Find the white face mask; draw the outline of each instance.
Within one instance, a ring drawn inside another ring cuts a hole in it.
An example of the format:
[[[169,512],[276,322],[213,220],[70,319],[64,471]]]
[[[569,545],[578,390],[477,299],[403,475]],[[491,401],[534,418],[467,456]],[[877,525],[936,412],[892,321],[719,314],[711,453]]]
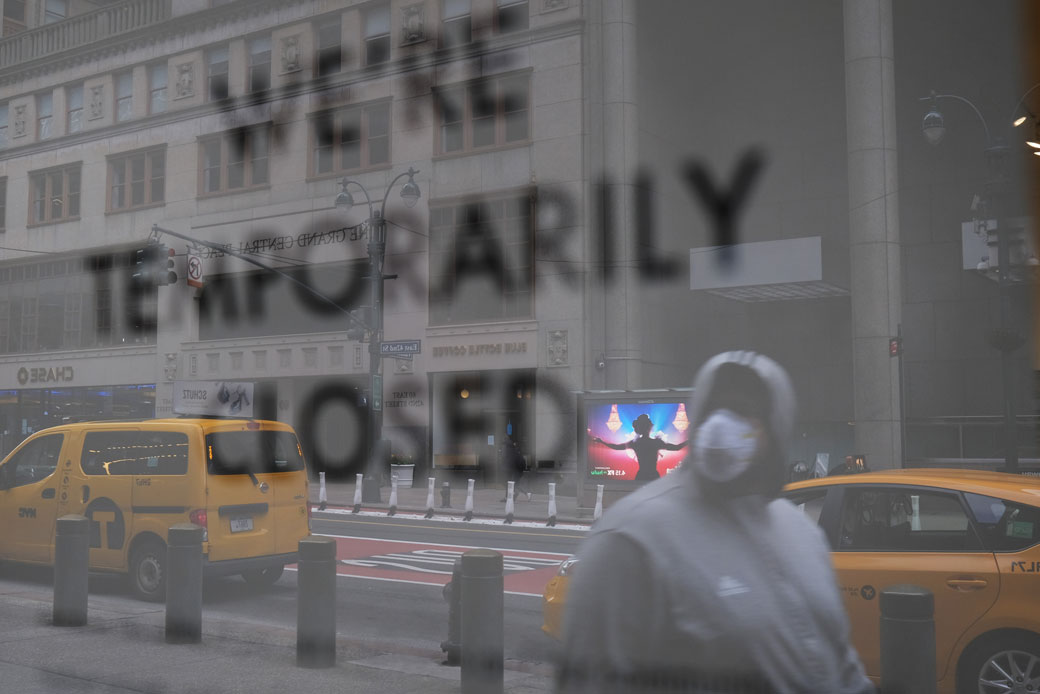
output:
[[[734,480],[746,471],[752,464],[759,442],[759,429],[748,420],[726,409],[720,409],[712,413],[697,430],[694,445],[694,465],[698,473],[712,481],[722,483]]]

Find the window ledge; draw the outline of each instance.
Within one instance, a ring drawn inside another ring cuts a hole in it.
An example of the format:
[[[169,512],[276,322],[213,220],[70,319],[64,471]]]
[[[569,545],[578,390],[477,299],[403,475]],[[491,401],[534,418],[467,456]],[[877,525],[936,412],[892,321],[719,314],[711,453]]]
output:
[[[502,145],[491,146],[473,149],[466,149],[454,152],[449,152],[434,154],[431,158],[433,162],[481,154],[498,152],[529,147],[534,141],[530,139],[514,142]]]
[[[260,185],[252,186],[223,191],[219,191],[206,193],[199,192],[197,199],[202,200],[214,199],[246,193],[256,192],[270,190],[271,184],[262,184]]]

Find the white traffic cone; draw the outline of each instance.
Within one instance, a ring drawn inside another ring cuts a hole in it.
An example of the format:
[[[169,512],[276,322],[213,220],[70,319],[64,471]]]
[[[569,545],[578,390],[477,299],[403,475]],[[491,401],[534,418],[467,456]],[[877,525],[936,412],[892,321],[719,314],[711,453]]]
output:
[[[434,477],[428,477],[428,491],[426,503],[427,510],[424,517],[428,519],[432,518],[434,514],[434,490],[436,481]]]
[[[593,523],[602,516],[603,508],[604,484],[597,484],[597,493],[593,516]]]
[[[391,475],[391,489],[389,501],[388,516],[392,516],[396,513],[398,500],[398,477],[396,473]]]
[[[356,476],[356,482],[354,496],[352,513],[359,513],[361,509],[363,478],[364,477],[363,473],[358,473]]]
[[[506,500],[505,505],[505,518],[504,522],[507,524],[513,523],[514,517],[514,489],[515,481],[508,481],[507,484]]]
[[[548,507],[548,513],[549,517],[547,522],[547,526],[552,527],[556,525],[557,517],[557,511],[555,493],[556,483],[548,483],[548,492],[549,496]]]
[[[464,509],[465,509],[464,521],[470,521],[473,517],[473,509],[474,489],[475,479],[467,479],[467,496]]]
[[[319,510],[324,511],[327,507],[327,494],[325,476],[325,472],[319,472]]]

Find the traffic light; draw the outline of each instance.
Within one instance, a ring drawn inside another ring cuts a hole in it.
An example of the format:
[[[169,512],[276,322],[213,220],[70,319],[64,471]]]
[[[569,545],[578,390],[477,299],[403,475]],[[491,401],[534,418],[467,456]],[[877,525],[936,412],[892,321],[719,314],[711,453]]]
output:
[[[175,250],[162,244],[151,243],[141,248],[136,249],[133,254],[133,268],[132,277],[135,284],[140,287],[161,286],[176,283],[177,275],[174,269],[174,262]]]
[[[156,284],[162,286],[176,283],[178,276],[174,269],[175,261],[175,249],[159,244],[157,253],[158,255],[157,264],[159,265],[157,272]]]
[[[348,339],[361,341],[364,338],[365,334],[371,327],[371,311],[370,307],[364,306],[349,312],[352,320],[346,332]]]

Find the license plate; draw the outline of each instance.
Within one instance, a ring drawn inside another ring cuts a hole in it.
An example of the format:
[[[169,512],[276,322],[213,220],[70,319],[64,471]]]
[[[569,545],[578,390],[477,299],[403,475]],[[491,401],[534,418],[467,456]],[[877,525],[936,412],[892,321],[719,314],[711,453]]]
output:
[[[237,532],[250,531],[253,529],[253,520],[250,516],[245,518],[230,518],[230,529],[233,533]]]

